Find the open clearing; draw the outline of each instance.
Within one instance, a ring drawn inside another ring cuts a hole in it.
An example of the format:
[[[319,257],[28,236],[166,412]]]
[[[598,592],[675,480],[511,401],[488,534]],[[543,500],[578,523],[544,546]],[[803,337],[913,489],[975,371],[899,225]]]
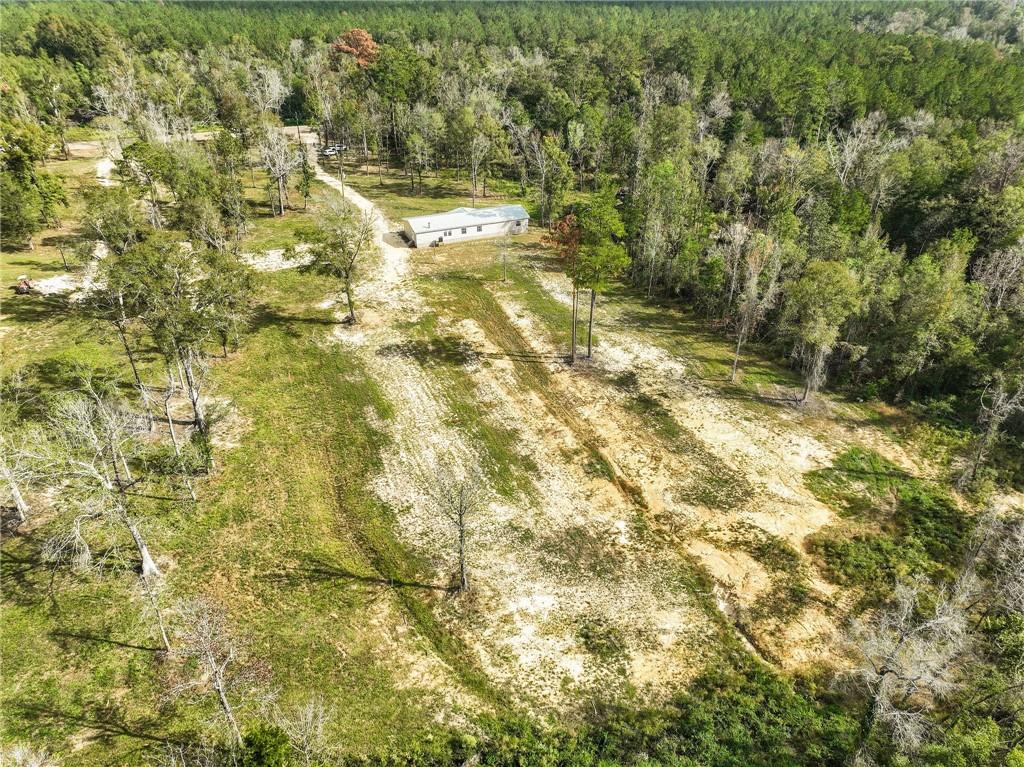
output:
[[[902,450],[878,429],[849,430],[827,402],[806,412],[793,406],[784,371],[773,371],[777,383],[730,387],[708,377],[699,360],[643,320],[644,299],[623,293],[599,305],[600,337],[595,359],[565,364],[571,287],[533,234],[515,244],[514,277],[502,282],[495,242],[425,250],[395,247],[394,224],[377,215],[384,259],[357,291],[365,319],[354,327],[339,325],[332,337],[356,352],[397,413],[388,425],[392,441],[373,489],[395,512],[399,538],[434,564],[440,583],[454,570],[453,530],[432,496],[438,467],[451,465],[461,475],[483,466],[489,501],[474,529],[471,558],[475,587],[467,606],[450,601],[441,606],[445,622],[473,648],[488,676],[534,701],[563,708],[581,700],[581,694],[637,690],[656,696],[671,690],[710,660],[720,609],[765,658],[791,669],[823,662],[836,652],[834,631],[844,617],[842,595],[819,575],[803,551],[805,538],[835,521],[835,513],[804,486],[804,473],[826,467],[848,444],[865,442],[913,469]],[[752,538],[767,537],[798,551],[809,576],[811,599],[793,615],[775,616],[770,602],[773,572],[743,549]],[[363,210],[370,204],[351,184],[366,180],[350,174],[345,194]],[[599,648],[589,639],[596,629],[615,639]],[[660,323],[671,322],[674,312],[662,312]]]
[[[270,658],[277,704],[303,703],[314,692],[344,714],[330,726],[339,739],[373,749],[401,744],[404,737],[510,706],[560,717],[581,717],[599,701],[664,701],[740,642],[768,663],[791,671],[836,662],[837,636],[853,597],[825,579],[806,549],[807,538],[837,522],[837,515],[804,482],[851,446],[867,446],[907,471],[925,475],[929,469],[855,406],[823,399],[811,408],[794,407],[795,380],[788,370],[749,352],[738,384],[727,383],[730,343],[697,330],[691,317],[621,287],[600,298],[594,358],[567,365],[570,284],[535,230],[510,242],[507,281],[503,276],[497,240],[415,251],[401,244],[393,218],[418,204],[399,179],[390,178],[378,208],[375,175],[347,173],[345,197],[375,217],[380,259],[364,267],[356,286],[357,325],[344,325],[340,285],[304,273],[297,233],[324,196],[341,193],[341,182],[320,167],[311,212],[258,218],[242,247],[259,280],[260,303],[242,350],[214,363],[212,396],[223,417],[215,443],[218,469],[201,487],[202,517],[181,531],[182,510],[153,505],[148,528],[159,563],[183,593],[215,594],[250,638],[247,650]],[[19,568],[7,590],[6,658],[16,637],[29,637],[33,658],[47,658],[48,669],[8,659],[5,703],[44,730],[90,746],[212,728],[209,706],[175,702],[174,730],[150,715],[160,690],[159,672],[141,663],[154,648],[138,643],[140,603],[127,572],[85,581],[49,573],[34,554],[48,521],[43,515],[5,546],[5,557]],[[5,263],[5,280],[29,271],[51,290],[5,300],[4,354],[11,365],[38,364],[57,388],[68,356],[112,369],[122,365],[115,345],[70,311],[93,277],[96,260],[64,273],[56,248],[70,230],[44,233],[36,250]],[[470,593],[452,596],[456,533],[437,492],[441,475],[474,479],[482,503],[469,524]],[[54,165],[81,178],[110,180],[108,167],[89,156]],[[144,351],[143,377],[160,375],[155,349]],[[109,688],[142,691],[111,704]],[[436,208],[463,203],[455,196],[430,198]],[[176,418],[187,421],[187,402],[174,402]],[[296,244],[300,259],[284,256]]]

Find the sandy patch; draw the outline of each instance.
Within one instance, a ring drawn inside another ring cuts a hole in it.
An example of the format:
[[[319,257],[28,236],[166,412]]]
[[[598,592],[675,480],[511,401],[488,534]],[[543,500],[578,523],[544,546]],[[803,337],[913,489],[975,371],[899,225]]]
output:
[[[311,263],[312,257],[308,255],[309,244],[301,243],[295,246],[294,250],[298,257],[294,258],[286,258],[286,249],[280,248],[258,252],[244,253],[240,254],[241,260],[255,270],[262,272],[273,272],[307,265]]]
[[[98,263],[108,255],[108,249],[104,243],[97,242],[94,246],[91,260],[79,274],[65,274],[32,281],[33,291],[39,294],[47,296],[51,295],[70,294],[71,301],[81,301],[97,284]]]
[[[659,403],[684,430],[689,441],[678,454],[666,452],[650,434],[651,426],[635,414],[621,412],[628,395],[616,395],[604,381],[589,375],[558,376],[557,380],[589,405],[589,422],[600,432],[620,469],[641,488],[653,515],[687,541],[687,548],[707,569],[730,602],[729,612],[748,609],[771,584],[771,576],[751,557],[719,537],[734,521],[743,521],[786,540],[800,553],[806,537],[836,520],[834,512],[808,491],[803,482],[805,472],[829,466],[842,440],[820,440],[821,419],[810,419],[805,427],[802,414],[788,411],[763,416],[716,396],[713,391],[688,374],[687,362],[646,341],[643,329],[619,329],[612,318],[602,317],[601,345],[588,369],[610,376],[635,375],[636,391]],[[829,644],[822,638],[832,636],[835,626],[818,605],[811,605],[783,633],[762,639],[788,666],[829,659]],[[682,493],[680,479],[704,468],[704,455],[713,456],[724,468],[743,477],[750,488],[732,508],[708,508]],[[539,352],[546,350],[535,321],[525,316],[524,308],[504,301],[507,313]],[[554,298],[571,303],[568,280],[562,275],[537,271],[539,282]],[[708,524],[717,533],[714,543],[699,537]],[[816,580],[813,587],[828,592],[835,588]]]
[[[519,699],[555,708],[577,707],[585,694],[610,695],[632,686],[666,692],[700,668],[699,648],[714,629],[691,596],[676,583],[685,563],[672,550],[653,550],[638,541],[636,512],[607,480],[587,474],[584,448],[571,428],[550,413],[535,392],[521,389],[513,367],[472,318],[440,318],[439,331],[462,338],[473,351],[464,364],[476,388],[475,399],[493,425],[513,431],[523,466],[536,466],[531,496],[509,500],[483,484],[484,505],[473,522],[470,543],[471,597],[443,599],[436,608],[442,619],[474,649],[487,675]],[[371,482],[374,492],[395,511],[399,537],[432,563],[437,584],[446,585],[456,565],[455,531],[436,498],[438,466],[463,477],[488,460],[480,443],[460,427],[445,391],[445,381],[431,370],[430,362],[403,351],[410,340],[398,327],[419,314],[426,303],[411,281],[410,251],[387,241],[391,226],[369,201],[345,186],[345,197],[375,218],[382,261],[356,289],[358,324],[336,328],[333,339],[355,350],[394,408],[392,418],[382,424],[392,437],[379,474]],[[519,317],[524,333],[538,332],[525,312]],[[341,192],[340,181],[321,173],[322,181]],[[579,547],[585,548],[587,561],[579,561]],[[551,370],[560,365],[552,355]]]
[[[108,157],[104,157],[97,160],[96,165],[96,175],[99,185],[106,187],[110,187],[114,185],[112,178],[112,173],[116,166],[114,161]]]
[[[34,291],[45,296],[68,293],[76,289],[81,282],[81,278],[69,274],[65,274],[39,280],[34,280],[32,283]]]

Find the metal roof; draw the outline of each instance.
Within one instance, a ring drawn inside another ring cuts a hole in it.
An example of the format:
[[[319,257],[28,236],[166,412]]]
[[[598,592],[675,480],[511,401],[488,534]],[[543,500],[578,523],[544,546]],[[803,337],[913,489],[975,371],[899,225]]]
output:
[[[469,208],[461,207],[447,212],[407,218],[402,220],[408,224],[414,233],[419,234],[487,224],[500,223],[508,221],[528,219],[528,213],[522,205],[511,204],[484,208]]]

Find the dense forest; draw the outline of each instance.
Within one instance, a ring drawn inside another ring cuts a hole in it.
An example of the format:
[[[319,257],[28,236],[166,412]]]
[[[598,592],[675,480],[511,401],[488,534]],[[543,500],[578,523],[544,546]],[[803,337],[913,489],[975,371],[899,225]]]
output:
[[[24,238],[54,213],[62,194],[48,174],[34,171],[50,136],[64,142],[71,126],[114,117],[135,125],[145,138],[161,139],[220,123],[252,147],[266,118],[313,124],[367,156],[378,153],[414,176],[435,168],[457,168],[478,178],[513,178],[535,190],[536,212],[545,223],[562,213],[568,191],[613,185],[620,197],[631,278],[651,294],[676,295],[742,344],[750,337],[792,356],[813,391],[827,381],[858,395],[916,400],[937,417],[988,423],[987,396],[1013,396],[1021,362],[1022,202],[1024,83],[1018,14],[997,3],[976,6],[914,5],[882,12],[875,6],[673,7],[538,6],[481,5],[470,8],[291,6],[206,7],[68,4],[60,14],[33,3],[6,10],[5,102],[7,237]],[[371,37],[333,41],[357,20]]]
[[[400,174],[413,198],[440,175],[468,184],[474,202],[503,194],[524,198],[572,283],[574,362],[577,311],[601,317],[603,295],[624,284],[656,305],[687,312],[733,349],[731,380],[741,377],[749,348],[784,365],[799,377],[794,408],[811,407],[820,391],[851,402],[881,401],[906,412],[955,443],[955,456],[928,487],[889,466],[868,466],[899,523],[928,529],[898,551],[833,540],[818,542],[838,584],[895,581],[864,600],[851,630],[864,657],[852,692],[816,674],[789,676],[766,666],[729,638],[730,665],[708,670],[662,707],[610,703],[568,726],[490,710],[469,728],[454,727],[379,755],[314,748],[324,723],[237,714],[227,700],[244,682],[224,677],[234,655],[220,642],[223,617],[197,600],[179,611],[198,686],[220,701],[226,723],[220,742],[170,743],[160,764],[352,764],[1024,765],[1024,524],[1016,518],[960,512],[998,488],[1024,488],[1024,10],[1013,3],[476,3],[68,3],[4,5],[0,119],[4,255],[37,247],[34,238],[80,205],[82,238],[74,257],[88,262],[96,242],[103,246],[102,285],[75,310],[114,329],[130,363],[129,389],[149,420],[167,420],[174,450],[130,453],[127,417],[107,403],[108,380],[79,373],[87,397],[55,400],[48,416],[6,365],[0,461],[22,521],[29,507],[18,490],[66,463],[73,532],[45,542],[48,559],[66,568],[88,555],[84,522],[129,535],[168,651],[156,582],[162,576],[129,512],[133,473],[153,472],[164,485],[191,496],[214,464],[209,432],[218,417],[202,386],[211,359],[243,344],[257,290],[238,257],[253,215],[244,195],[258,171],[272,216],[296,210],[313,196],[314,158],[287,140],[280,126],[308,126],[323,145],[337,144],[337,174]],[[303,268],[344,282],[351,322],[356,322],[350,279],[369,248],[369,223],[328,208],[305,237],[313,260]],[[72,188],[50,166],[92,138],[116,147],[118,184]],[[132,356],[153,348],[162,374],[188,397],[195,430],[179,447],[171,412],[148,392]],[[855,505],[827,475],[820,493]],[[34,764],[25,750],[12,763]]]

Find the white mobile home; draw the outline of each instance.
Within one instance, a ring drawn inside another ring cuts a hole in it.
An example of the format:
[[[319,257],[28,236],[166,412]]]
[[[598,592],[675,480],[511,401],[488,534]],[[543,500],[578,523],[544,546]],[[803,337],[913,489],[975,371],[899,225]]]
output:
[[[523,206],[514,204],[483,208],[458,208],[447,212],[403,219],[403,232],[407,240],[416,247],[525,233],[528,227],[529,216]]]

